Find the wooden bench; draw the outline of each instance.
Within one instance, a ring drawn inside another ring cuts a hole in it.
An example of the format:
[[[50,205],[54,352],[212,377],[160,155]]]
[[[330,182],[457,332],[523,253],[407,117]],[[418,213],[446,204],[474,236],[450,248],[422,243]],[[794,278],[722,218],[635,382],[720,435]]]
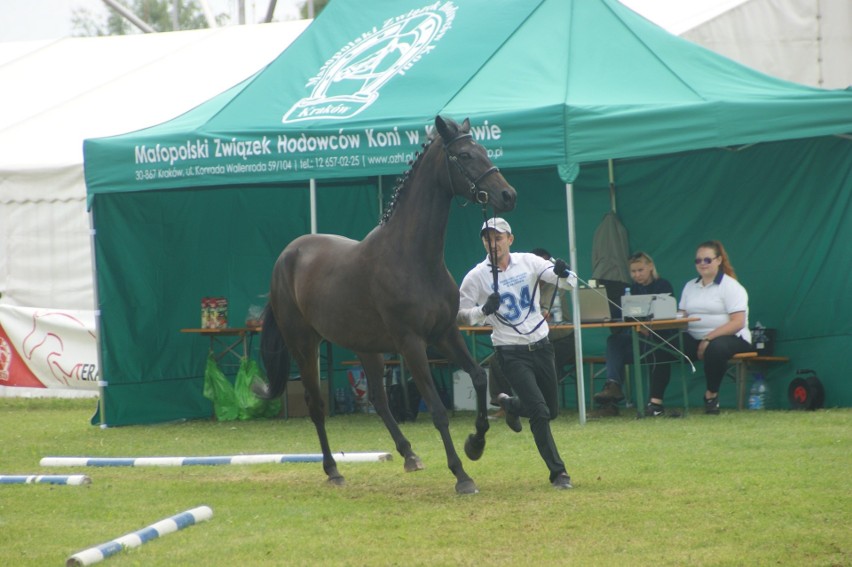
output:
[[[599,377],[604,373],[606,360],[604,356],[583,356],[583,364],[589,368],[589,372],[584,374],[588,381],[588,385],[586,392],[590,400],[594,393],[594,380]],[[576,383],[576,378],[574,368],[574,363],[572,362],[570,371],[560,376],[559,381],[561,396],[561,408],[568,408],[566,388],[565,387],[571,383]],[[563,369],[557,369],[558,373]],[[600,369],[595,369],[599,365]]]
[[[750,365],[779,363],[784,364],[789,362],[789,357],[781,356],[770,356],[760,355],[756,352],[745,352],[736,354],[729,360],[729,365],[733,366],[737,395],[737,410],[743,410],[745,406],[746,392],[746,386],[748,379],[748,370]]]
[[[745,352],[736,354],[729,360],[736,384],[737,396],[737,406],[740,411],[745,408],[746,392],[746,386],[748,380],[749,366],[761,364],[784,364],[789,362],[789,357],[783,356],[770,356],[760,355],[756,352]],[[600,365],[605,368],[606,360],[604,356],[583,356],[583,363],[589,367],[588,382],[588,390],[590,398],[594,393],[594,381],[602,373],[603,368],[596,371],[596,366]],[[631,380],[625,379],[626,398],[630,401]],[[688,406],[686,399],[687,392],[686,383],[686,377],[684,377],[684,405]],[[565,402],[563,392],[563,407]]]

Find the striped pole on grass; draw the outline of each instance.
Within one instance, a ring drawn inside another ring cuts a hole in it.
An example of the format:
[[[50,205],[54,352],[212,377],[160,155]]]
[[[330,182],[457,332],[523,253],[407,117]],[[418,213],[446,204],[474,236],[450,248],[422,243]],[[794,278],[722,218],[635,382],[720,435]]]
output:
[[[207,506],[200,506],[159,521],[149,526],[94,547],[83,550],[69,557],[66,563],[66,567],[78,567],[91,565],[120,552],[125,549],[137,547],[161,536],[166,535],[211,518],[213,510]]]
[[[0,475],[0,484],[46,484],[69,485],[82,485],[91,483],[91,479],[85,475]]]
[[[138,457],[116,458],[76,457],[45,457],[41,459],[40,466],[47,467],[70,466],[79,467],[84,466],[107,467],[177,466],[210,465],[226,465],[280,463],[322,462],[322,454],[260,454],[254,455],[192,457]],[[393,456],[389,453],[347,453],[341,452],[332,454],[337,462],[374,462],[391,460]]]

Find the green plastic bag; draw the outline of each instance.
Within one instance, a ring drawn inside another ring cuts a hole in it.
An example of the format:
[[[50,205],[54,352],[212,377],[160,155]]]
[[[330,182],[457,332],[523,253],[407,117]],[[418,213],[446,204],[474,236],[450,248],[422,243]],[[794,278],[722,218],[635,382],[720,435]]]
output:
[[[203,395],[213,402],[215,417],[220,421],[230,421],[238,418],[240,412],[234,389],[218,366],[212,354],[208,356],[204,380]]]
[[[279,414],[281,407],[281,399],[266,400],[259,398],[252,392],[251,387],[255,381],[265,381],[262,377],[258,364],[250,358],[243,358],[237,375],[234,388],[236,400],[239,407],[239,419],[245,420],[262,417],[273,417]]]

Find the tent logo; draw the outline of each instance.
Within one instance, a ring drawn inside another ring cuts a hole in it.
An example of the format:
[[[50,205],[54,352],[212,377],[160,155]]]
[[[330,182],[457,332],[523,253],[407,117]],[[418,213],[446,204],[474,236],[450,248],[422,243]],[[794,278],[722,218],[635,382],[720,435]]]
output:
[[[452,25],[457,7],[450,1],[442,3],[438,2],[387,20],[382,28],[363,33],[359,38],[348,43],[323,65],[318,74],[307,83],[306,87],[313,87],[311,94],[295,103],[282,118],[283,123],[322,119],[337,120],[351,118],[370,106],[378,99],[381,87],[396,75],[402,75],[434,47]]]

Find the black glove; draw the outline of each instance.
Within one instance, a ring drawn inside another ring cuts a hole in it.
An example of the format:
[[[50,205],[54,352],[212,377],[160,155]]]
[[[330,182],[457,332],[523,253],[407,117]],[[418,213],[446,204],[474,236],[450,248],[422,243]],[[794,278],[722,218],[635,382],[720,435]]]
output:
[[[569,267],[565,261],[561,259],[556,259],[554,262],[554,271],[557,276],[561,278],[567,278],[570,274]]]
[[[495,292],[490,295],[485,303],[482,307],[482,312],[487,316],[496,313],[499,308],[501,303],[501,299],[498,293]]]

